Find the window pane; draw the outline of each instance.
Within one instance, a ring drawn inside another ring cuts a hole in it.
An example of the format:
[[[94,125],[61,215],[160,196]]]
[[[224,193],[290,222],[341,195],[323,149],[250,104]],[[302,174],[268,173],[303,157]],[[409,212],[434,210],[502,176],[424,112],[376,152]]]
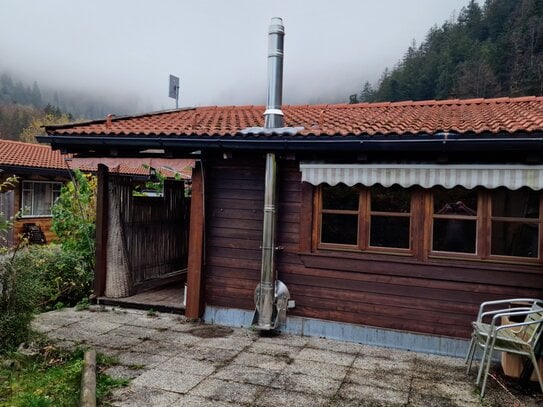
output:
[[[492,233],[491,254],[498,255],[538,258],[538,224],[534,223],[492,221]]]
[[[357,245],[358,225],[358,215],[331,214],[325,213],[321,215],[322,217],[321,243],[328,243],[345,244],[352,245]]]
[[[52,196],[52,185],[45,183],[34,183],[34,211],[33,215],[47,215],[51,213],[50,209],[52,204],[51,200]]]
[[[433,230],[433,250],[436,251],[456,252],[465,253],[476,253],[476,220],[434,219]]]
[[[23,190],[22,199],[22,206],[21,211],[23,216],[30,215],[32,214],[32,192],[27,190]]]
[[[535,218],[539,218],[539,193],[529,188],[524,188],[514,191],[509,190],[505,188],[498,188],[492,192],[492,215],[499,217]]]
[[[410,218],[406,217],[397,217],[375,216],[371,216],[370,246],[378,247],[409,248],[410,244],[410,235],[409,231],[410,227]]]
[[[374,186],[371,190],[371,211],[378,212],[396,212],[409,213],[411,209],[411,191],[407,189],[397,186],[387,188],[380,186]]]
[[[456,187],[451,189],[440,188],[436,188],[433,195],[434,199],[434,213],[439,214],[476,216],[477,208],[477,192],[474,190],[470,190],[460,187]]]
[[[340,184],[333,187],[326,185],[322,186],[322,195],[323,209],[348,210],[358,211],[358,207],[359,191],[355,188],[345,186],[345,185]]]

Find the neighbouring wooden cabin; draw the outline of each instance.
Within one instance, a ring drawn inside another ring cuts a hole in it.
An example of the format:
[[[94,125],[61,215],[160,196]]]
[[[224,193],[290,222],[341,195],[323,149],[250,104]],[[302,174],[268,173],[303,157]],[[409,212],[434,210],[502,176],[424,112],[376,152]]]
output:
[[[25,231],[24,224],[34,224],[42,229],[46,242],[54,241],[57,237],[51,229],[51,207],[55,200],[59,196],[62,185],[70,180],[67,166],[59,151],[54,151],[49,146],[5,140],[0,140],[0,180],[5,181],[8,177],[15,176],[19,179],[16,185],[0,195],[0,211],[4,217],[9,219],[15,216],[13,227],[3,243],[10,246],[17,242],[18,237],[23,235]]]
[[[276,265],[278,278],[285,283],[296,306],[288,311],[286,331],[458,355],[464,352],[472,321],[481,301],[511,297],[543,297],[542,241],[543,201],[543,97],[509,98],[311,106],[283,106],[285,125],[297,130],[264,133],[250,128],[262,125],[263,106],[196,108],[92,122],[46,127],[47,135],[40,140],[78,155],[139,157],[150,149],[171,161],[196,155],[199,159],[193,172],[190,235],[187,315],[225,324],[249,324],[254,310],[254,290],[260,280],[265,153],[275,153],[277,160],[277,212]]]

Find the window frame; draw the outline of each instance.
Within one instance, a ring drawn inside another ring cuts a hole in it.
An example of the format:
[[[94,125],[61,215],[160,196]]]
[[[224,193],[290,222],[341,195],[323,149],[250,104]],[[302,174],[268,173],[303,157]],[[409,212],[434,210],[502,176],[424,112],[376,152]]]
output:
[[[330,250],[373,253],[386,253],[412,256],[414,254],[413,241],[413,209],[414,193],[411,191],[410,212],[406,213],[371,211],[371,187],[357,186],[351,187],[358,189],[359,194],[358,205],[358,211],[350,210],[343,210],[323,209],[323,196],[322,198],[323,184],[317,186],[314,196],[314,226],[312,247],[314,251],[321,250]],[[388,216],[407,217],[409,220],[409,248],[401,248],[374,246],[370,245],[371,237],[371,215],[376,216]],[[321,238],[322,234],[322,213],[334,213],[341,214],[358,215],[357,241],[356,245],[322,242]]]
[[[52,206],[56,200],[60,196],[60,192],[63,184],[64,183],[56,181],[23,180],[21,184],[21,195],[20,208],[21,218],[46,218],[52,216],[51,210]],[[51,196],[50,196],[52,205],[47,214],[35,214],[35,206],[36,194],[34,184],[47,184],[51,185]],[[31,192],[31,202],[28,206],[25,197],[25,192]],[[25,207],[30,207],[30,213],[25,213]],[[32,188],[27,186],[32,183]],[[55,197],[55,192],[57,193]]]
[[[539,218],[529,218],[529,222],[538,226],[538,257],[528,257],[497,255],[491,253],[492,236],[492,222],[501,219],[492,215],[492,196],[493,190],[482,188],[477,188],[477,214],[474,218],[470,216],[456,215],[455,219],[465,218],[476,222],[475,253],[450,252],[433,250],[434,208],[434,188],[428,189],[413,187],[411,195],[409,249],[370,246],[371,214],[381,214],[381,212],[372,212],[370,207],[371,191],[372,187],[357,185],[352,188],[359,188],[358,231],[358,245],[347,245],[321,242],[322,218],[322,184],[318,186],[312,186],[312,192],[313,208],[311,242],[310,248],[312,252],[342,251],[375,254],[384,254],[410,256],[420,261],[437,260],[450,260],[476,262],[532,265],[543,263],[543,191],[537,191],[539,198]],[[439,215],[438,218],[449,218],[449,215]],[[511,221],[516,218],[506,218]],[[421,236],[415,240],[414,236]]]

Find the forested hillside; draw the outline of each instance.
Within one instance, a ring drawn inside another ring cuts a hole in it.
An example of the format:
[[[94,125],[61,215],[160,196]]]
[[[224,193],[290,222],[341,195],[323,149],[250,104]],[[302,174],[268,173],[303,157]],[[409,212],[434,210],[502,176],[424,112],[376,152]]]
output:
[[[368,102],[379,101],[419,100],[536,95],[543,95],[543,0],[487,0],[481,7],[476,1],[472,0],[463,8],[456,19],[430,29],[424,42],[419,45],[414,44],[408,49],[403,58],[393,69],[386,69],[375,87],[367,81],[358,94],[350,95],[351,102],[364,101]]]
[[[102,118],[111,112],[118,115],[134,113],[137,111],[136,103],[127,102],[121,103],[114,101],[109,97],[102,95],[95,95],[80,93],[73,91],[41,90],[36,80],[31,85],[14,78],[7,72],[1,72],[0,77],[0,138],[16,140],[34,141],[33,136],[41,131],[40,126],[46,124],[63,123],[70,120],[81,119],[93,119]]]

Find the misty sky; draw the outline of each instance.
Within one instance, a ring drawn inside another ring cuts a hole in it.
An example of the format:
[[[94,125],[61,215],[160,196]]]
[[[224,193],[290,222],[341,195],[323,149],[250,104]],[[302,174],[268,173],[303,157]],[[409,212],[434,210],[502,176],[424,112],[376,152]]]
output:
[[[413,39],[420,43],[432,25],[440,25],[467,4],[468,0],[206,0],[191,1],[151,0],[0,0],[0,67],[30,81],[37,80],[42,87],[46,84],[137,98],[144,111],[175,107],[175,101],[167,97],[168,77],[170,73],[181,77],[180,106],[264,104],[266,91],[267,31],[271,16],[283,17],[286,34],[285,41],[284,104],[293,104],[348,101],[348,95],[360,90],[365,80],[375,83],[385,67],[392,67],[402,56]]]

